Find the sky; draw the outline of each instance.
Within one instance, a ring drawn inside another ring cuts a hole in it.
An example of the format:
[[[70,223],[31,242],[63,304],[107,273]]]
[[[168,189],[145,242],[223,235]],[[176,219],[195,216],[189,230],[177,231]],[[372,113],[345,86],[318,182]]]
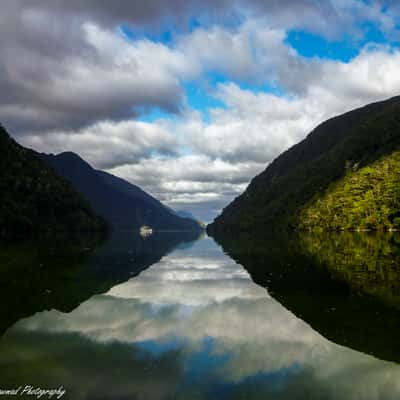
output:
[[[371,0],[166,0],[3,0],[0,18],[0,92],[0,121],[15,139],[24,145],[46,153],[74,151],[96,167],[121,177],[139,186],[171,207],[192,212],[198,218],[208,223],[234,198],[245,190],[250,181],[282,152],[301,140],[316,126],[328,118],[368,103],[400,95],[400,2]]]

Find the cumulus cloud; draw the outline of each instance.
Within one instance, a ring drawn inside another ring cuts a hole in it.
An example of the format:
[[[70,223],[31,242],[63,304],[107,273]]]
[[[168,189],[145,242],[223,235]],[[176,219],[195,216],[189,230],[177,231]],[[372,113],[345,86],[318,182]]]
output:
[[[320,64],[322,72],[319,81],[313,82],[309,89],[309,96],[315,96],[324,93],[330,97],[343,98],[350,106],[357,103],[383,99],[391,95],[400,94],[400,78],[398,72],[400,65],[400,51],[387,45],[371,45],[365,47],[358,56],[353,59],[348,63],[328,61]]]
[[[225,107],[211,110],[211,122],[205,123],[194,115],[190,124],[185,124],[193,129],[188,136],[191,146],[199,152],[231,162],[255,162],[267,164],[281,152],[300,140],[318,124],[326,119],[367,103],[380,100],[400,94],[400,78],[397,72],[400,68],[400,51],[385,47],[367,47],[356,57],[348,63],[337,61],[310,60],[313,70],[317,70],[317,75],[305,70],[296,78],[304,84],[307,91],[284,96],[277,94],[242,89],[235,83],[220,84],[214,95],[224,103]],[[285,86],[285,79],[283,74],[281,83]]]
[[[82,35],[76,43],[83,53],[73,54],[63,54],[60,59],[49,57],[21,46],[5,48],[5,55],[0,63],[1,69],[5,71],[7,93],[11,93],[10,98],[6,96],[0,103],[0,119],[20,134],[30,131],[73,128],[77,129],[103,119],[121,120],[134,117],[141,110],[157,106],[171,113],[177,113],[185,97],[179,81],[192,74],[191,67],[181,53],[158,43],[151,42],[145,39],[132,43],[117,33],[103,30],[89,22],[79,27]],[[43,24],[40,20],[34,23]]]
[[[371,21],[386,36],[394,35],[399,11],[394,3],[384,6],[379,2],[332,0],[323,3],[310,0],[261,1],[257,0],[213,1],[112,1],[38,1],[16,0],[4,2],[0,19],[0,41],[3,56],[0,61],[0,120],[23,144],[45,152],[77,151],[96,167],[106,169],[139,185],[172,206],[194,211],[208,221],[245,188],[252,177],[263,170],[278,154],[303,138],[312,128],[325,119],[358,106],[400,93],[399,74],[400,52],[388,46],[367,45],[349,62],[303,57],[286,42],[289,30],[300,29],[321,35],[330,41],[352,33],[355,42],[363,36],[361,25]],[[195,84],[204,95],[216,101],[193,111],[185,83]],[[151,32],[174,26],[171,41],[163,42],[142,34],[129,36],[122,23],[134,31]],[[139,122],[137,118],[156,107],[175,118],[161,118],[152,122]],[[202,26],[185,30],[184,26],[195,13]],[[223,82],[214,86],[213,75],[223,76]]]
[[[286,35],[284,31],[267,29],[260,29],[258,32],[254,27],[259,24],[254,22],[250,22],[241,26],[237,29],[229,30],[220,26],[215,26],[209,29],[201,28],[197,29],[190,34],[179,38],[177,46],[187,57],[205,69],[218,71],[221,73],[225,73],[232,79],[258,80],[262,79],[263,71],[268,67],[260,63],[255,62],[255,52],[260,53],[259,45],[262,43],[263,50],[269,53],[268,65],[273,62],[273,58],[277,58],[283,51],[286,56],[287,50],[283,45],[283,41]]]
[[[265,165],[254,162],[238,163],[232,163],[200,154],[186,155],[182,154],[174,157],[164,156],[147,158],[144,162],[121,165],[109,170],[113,174],[120,176],[129,181],[134,182],[173,208],[191,210],[206,221],[210,220],[210,210],[214,215],[247,186],[249,178],[260,172]]]
[[[132,163],[139,164],[143,159],[147,159],[154,154],[172,156],[176,154],[179,143],[177,139],[173,134],[160,124],[153,124],[131,120],[122,122],[103,121],[77,131],[51,131],[44,134],[30,134],[25,136],[22,141],[26,146],[36,148],[48,153],[79,150],[80,154],[84,155],[85,159],[97,167],[105,169]]]
[[[189,113],[183,118],[169,126],[169,130],[179,135],[183,147],[190,148],[194,154],[170,158],[153,158],[141,164],[116,167],[113,172],[141,185],[172,205],[182,206],[193,203],[209,205],[212,200],[214,210],[222,207],[243,191],[249,181],[280,153],[302,139],[318,124],[330,117],[367,103],[383,99],[400,93],[400,81],[396,72],[400,67],[400,53],[391,49],[379,47],[365,49],[349,63],[334,61],[318,61],[319,79],[309,75],[299,76],[302,81],[307,83],[307,91],[301,94],[285,96],[242,89],[235,83],[220,84],[215,93],[216,97],[224,103],[225,107],[210,110],[210,121],[206,121],[197,113]]]
[[[179,371],[187,371],[193,384],[192,366],[194,357],[202,361],[196,364],[195,373],[199,376],[199,368],[204,367],[207,388],[213,383],[212,377],[226,385],[243,383],[248,378],[265,377],[266,385],[260,385],[261,379],[256,380],[258,393],[274,386],[268,377],[279,376],[279,388],[290,398],[298,398],[298,393],[316,393],[323,398],[354,398],[375,400],[381,398],[389,398],[400,393],[399,375],[400,371],[398,366],[329,342],[268,295],[265,289],[254,284],[242,267],[236,264],[215,245],[200,249],[204,244],[200,240],[188,251],[177,250],[135,278],[111,289],[107,294],[93,297],[69,314],[63,314],[54,310],[41,313],[20,321],[9,331],[7,336],[44,350],[42,354],[44,359],[47,348],[38,346],[36,340],[46,333],[48,339],[69,333],[81,339],[90,339],[93,346],[101,347],[103,352],[111,346],[129,344],[133,355],[136,348],[153,349],[153,362],[164,359],[171,349],[176,349],[181,356]],[[179,381],[184,383],[185,377],[180,375]],[[31,341],[26,340],[27,333],[31,336]],[[272,390],[274,397],[279,392]],[[66,342],[58,341],[61,346]]]
[[[252,15],[263,16],[270,26],[277,26],[286,30],[295,29],[305,29],[311,32],[319,34],[332,39],[341,37],[342,35],[350,32],[354,35],[360,34],[360,25],[366,21],[373,21],[378,24],[381,29],[388,33],[392,32],[395,28],[395,16],[391,12],[391,8],[381,1],[366,2],[357,0],[330,0],[322,2],[311,0],[273,0],[269,1],[257,0],[252,0],[249,12]],[[238,2],[244,7],[247,2]]]
[[[209,120],[204,119],[201,113],[187,110],[176,120],[161,119],[148,123],[134,121],[98,123],[75,132],[52,131],[45,134],[32,134],[25,137],[22,143],[44,151],[77,150],[93,164],[137,184],[173,207],[195,210],[206,221],[245,189],[249,181],[280,153],[302,139],[318,124],[328,118],[356,107],[400,93],[400,80],[397,73],[400,67],[400,51],[387,47],[368,46],[349,62],[314,59],[307,60],[296,54],[302,66],[296,73],[296,78],[304,85],[300,91],[292,90],[291,95],[284,95],[241,88],[238,84],[231,82],[219,84],[211,94],[225,106],[209,109]],[[293,75],[280,73],[281,86],[292,87]],[[280,62],[276,61],[275,71],[279,71]],[[281,60],[282,65],[286,65],[284,56]],[[305,66],[310,63],[310,72]]]
[[[223,16],[234,20],[246,16],[264,16],[269,23],[286,29],[297,28],[306,28],[323,34],[338,35],[355,27],[360,19],[378,21],[381,26],[387,29],[394,29],[394,17],[390,9],[396,6],[396,2],[388,7],[387,2],[375,1],[369,3],[359,0],[329,0],[322,2],[311,0],[264,0],[205,0],[200,2],[196,0],[170,0],[166,2],[162,0],[134,1],[115,0],[111,2],[94,0],[71,0],[67,2],[48,0],[35,1],[25,0],[8,1],[7,7],[35,12],[45,13],[50,16],[64,16],[81,20],[92,20],[106,26],[112,27],[121,23],[128,23],[136,25],[159,25],[165,22],[184,23],[194,15],[203,20],[214,21]]]

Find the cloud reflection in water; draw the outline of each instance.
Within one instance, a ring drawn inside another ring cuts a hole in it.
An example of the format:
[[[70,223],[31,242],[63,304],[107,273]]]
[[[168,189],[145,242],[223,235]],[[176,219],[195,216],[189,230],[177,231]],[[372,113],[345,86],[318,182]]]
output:
[[[53,310],[41,313],[19,322],[4,338],[3,345],[18,346],[24,339],[23,351],[30,349],[32,357],[43,358],[55,350],[48,344],[57,339],[58,347],[65,350],[60,357],[52,361],[59,369],[68,358],[71,338],[79,343],[75,352],[84,354],[87,348],[102,349],[101,364],[116,362],[114,348],[118,348],[128,360],[117,380],[125,387],[123,395],[135,395],[139,398],[233,398],[244,396],[251,398],[342,399],[392,399],[400,397],[400,367],[334,344],[325,339],[268,295],[265,289],[254,284],[244,269],[236,264],[217,247],[210,238],[195,242],[194,247],[177,249],[137,277],[113,288],[106,294],[93,297],[68,315]],[[107,375],[105,366],[91,365],[93,359],[84,361],[76,355],[71,362],[77,374],[96,374],[113,386],[111,374]],[[126,381],[133,377],[124,369],[133,368],[133,373],[142,367],[149,371],[148,381],[159,387],[160,391],[145,389],[139,383],[134,387]],[[89,394],[93,390],[72,373],[68,373],[71,387],[81,384]],[[167,384],[164,378],[169,363],[176,373]],[[26,335],[36,338],[27,343]],[[156,365],[156,373],[148,365]],[[108,394],[110,398],[117,395],[113,392]],[[135,360],[135,368],[129,366]]]

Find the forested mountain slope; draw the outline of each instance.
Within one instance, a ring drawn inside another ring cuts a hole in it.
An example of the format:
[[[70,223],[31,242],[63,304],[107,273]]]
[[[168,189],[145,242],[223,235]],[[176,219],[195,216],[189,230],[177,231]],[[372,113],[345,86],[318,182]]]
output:
[[[71,184],[59,176],[45,163],[39,158],[37,153],[21,146],[10,137],[4,128],[0,126],[0,239],[17,239],[40,233],[63,231],[73,232],[94,231],[105,231],[107,227],[105,221],[96,215],[85,199],[75,191]]]
[[[398,157],[392,153],[400,149],[400,96],[388,100],[372,104],[326,121],[309,134],[304,140],[285,152],[276,159],[259,175],[253,179],[246,191],[225,208],[222,214],[215,219],[214,223],[208,226],[208,231],[212,234],[227,232],[248,231],[262,232],[266,229],[279,228],[299,229],[320,226],[321,219],[312,219],[306,209],[315,210],[318,199],[328,195],[335,202],[351,203],[351,189],[335,194],[333,184],[337,184],[336,188],[347,187],[352,184],[350,173],[359,174],[371,173],[377,179],[389,180],[393,185],[381,184],[382,191],[367,193],[377,196],[372,202],[380,206],[369,211],[364,208],[373,203],[366,201],[359,204],[358,215],[354,215],[352,222],[347,218],[345,209],[333,225],[334,214],[323,223],[326,229],[358,229],[364,227],[371,229],[388,229],[394,224],[399,212],[397,200],[392,197],[393,192],[382,192],[394,189],[398,168]],[[378,171],[389,163],[391,168],[385,173]],[[376,214],[367,220],[361,216],[370,213]],[[377,214],[384,214],[386,223],[382,223]],[[363,169],[367,166],[371,167],[367,170]],[[390,160],[384,161],[387,156]]]
[[[104,218],[113,228],[126,230],[137,229],[143,225],[147,225],[157,230],[169,230],[198,231],[202,229],[198,222],[191,219],[179,217],[159,201],[145,192],[141,188],[111,174],[94,169],[84,160],[76,154],[71,152],[66,152],[56,155],[41,154],[42,159],[58,173],[70,182],[88,201],[96,212]]]

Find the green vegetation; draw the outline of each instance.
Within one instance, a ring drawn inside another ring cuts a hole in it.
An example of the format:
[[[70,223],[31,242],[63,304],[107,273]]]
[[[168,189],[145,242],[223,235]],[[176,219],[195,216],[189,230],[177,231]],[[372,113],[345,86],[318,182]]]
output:
[[[364,168],[378,160],[382,160],[400,148],[400,96],[383,102],[372,104],[327,121],[315,129],[307,138],[284,153],[271,163],[266,170],[253,179],[247,190],[224,209],[223,213],[207,228],[214,237],[225,232],[255,232],[262,233],[273,228],[299,229],[298,215],[306,204],[324,194],[333,182],[337,182],[349,174],[349,165],[356,166],[362,171],[356,180],[367,182],[369,178],[360,178],[363,173],[367,175],[372,171]],[[387,186],[381,182],[378,202],[383,204],[390,209],[379,208],[381,215],[371,215],[364,221],[367,226],[379,226],[377,222],[385,218],[390,221],[380,225],[388,228],[397,225],[398,198],[395,186],[396,172],[387,172],[392,181]],[[378,169],[373,167],[376,178],[380,179],[379,174],[385,174],[383,164]],[[373,204],[369,199],[361,206]],[[345,180],[347,184],[351,183],[350,177]],[[357,227],[355,220],[351,225]],[[360,182],[359,191],[363,189]],[[391,165],[397,164],[394,159]],[[365,213],[371,213],[369,208]],[[356,195],[355,188],[353,199]]]
[[[311,229],[318,228],[324,230],[391,230],[400,228],[400,152],[397,151],[365,167],[357,169],[357,165],[349,167],[344,178],[330,185],[323,194],[318,193],[301,211],[298,218],[298,229]]]
[[[218,235],[217,240],[227,254],[244,267],[250,274],[254,282],[267,288],[269,294],[298,317],[305,321],[326,338],[337,343],[380,358],[398,362],[400,358],[400,320],[398,316],[400,307],[400,235],[396,232],[291,232],[281,231],[262,235],[246,234]]]
[[[5,240],[24,238],[36,234],[51,233],[57,231],[83,232],[96,231],[103,231],[107,229],[105,222],[94,214],[88,203],[74,190],[70,184],[60,177],[38,157],[34,151],[24,148],[11,139],[5,130],[0,125],[0,239]]]
[[[327,121],[316,128],[307,138],[278,157],[259,175],[253,179],[246,191],[229,205],[207,230],[223,247],[226,252],[248,270],[255,282],[267,287],[272,296],[326,337],[338,343],[387,359],[400,359],[398,340],[400,325],[398,318],[400,281],[400,252],[399,239],[394,233],[382,232],[400,229],[400,96],[383,102],[372,104]],[[368,230],[377,232],[349,232],[355,230]]]
[[[333,233],[321,232],[317,234],[313,233],[300,233],[298,236],[299,248],[302,254],[312,258],[312,264],[330,271],[333,278],[346,283],[354,291],[378,300],[392,307],[400,309],[400,235],[396,233],[371,233],[345,232]]]

